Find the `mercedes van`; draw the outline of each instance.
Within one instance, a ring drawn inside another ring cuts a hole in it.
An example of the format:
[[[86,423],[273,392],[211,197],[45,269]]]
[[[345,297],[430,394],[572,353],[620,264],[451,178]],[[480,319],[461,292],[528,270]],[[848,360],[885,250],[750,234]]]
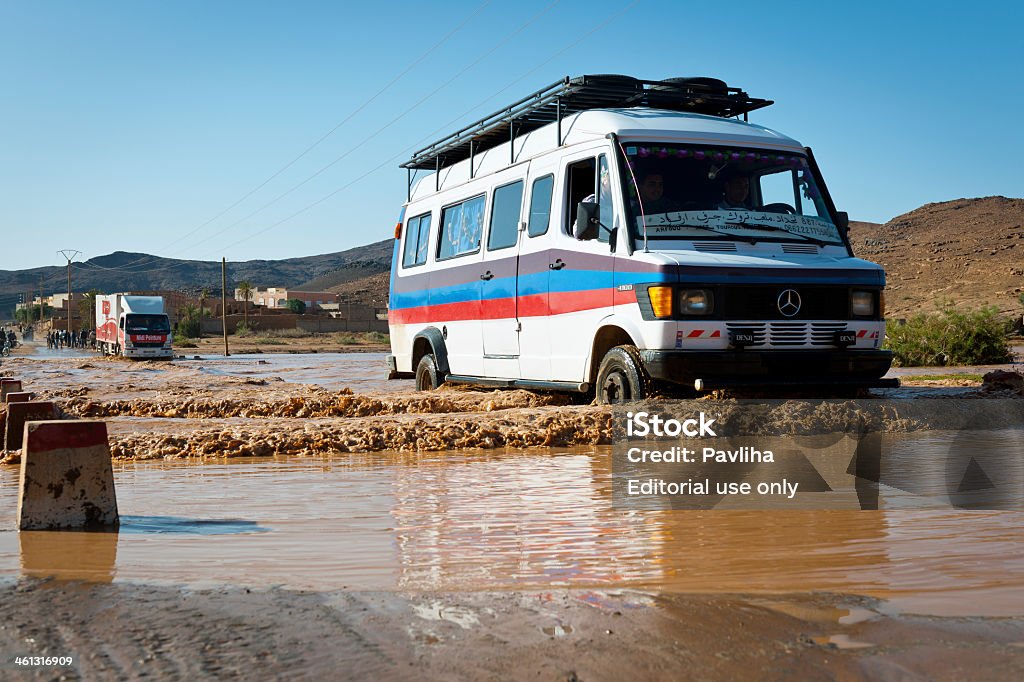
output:
[[[836,211],[811,150],[790,137],[749,122],[748,113],[772,103],[708,77],[652,81],[608,75],[565,78],[417,152],[407,163],[408,195],[396,230],[388,312],[391,342],[390,377],[415,377],[418,390],[450,382],[596,393],[606,403],[643,399],[655,382],[697,389],[794,386],[844,390],[896,385],[882,378],[891,365],[891,353],[883,349],[885,276],[881,267],[853,256],[846,213]]]

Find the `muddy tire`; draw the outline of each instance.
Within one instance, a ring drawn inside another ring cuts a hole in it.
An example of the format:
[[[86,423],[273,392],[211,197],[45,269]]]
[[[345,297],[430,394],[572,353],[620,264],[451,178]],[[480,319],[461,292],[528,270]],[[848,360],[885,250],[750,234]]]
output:
[[[439,387],[441,383],[439,373],[434,356],[428,353],[422,357],[417,366],[416,371],[416,389],[419,391],[427,391],[435,389]]]
[[[647,397],[649,380],[644,370],[637,347],[630,345],[621,345],[610,349],[605,355],[599,367],[595,389],[597,401],[602,404],[614,404],[642,400]]]

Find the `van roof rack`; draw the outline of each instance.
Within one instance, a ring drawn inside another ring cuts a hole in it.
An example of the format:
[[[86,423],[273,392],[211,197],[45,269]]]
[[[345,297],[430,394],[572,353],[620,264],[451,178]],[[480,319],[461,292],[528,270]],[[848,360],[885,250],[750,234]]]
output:
[[[642,80],[622,75],[585,75],[576,77],[566,77],[416,152],[402,167],[411,170],[434,170],[470,158],[475,154],[551,123],[558,122],[558,143],[562,142],[561,123],[563,117],[589,109],[645,107],[726,117],[746,116],[749,112],[773,104],[772,100],[753,98],[739,88],[730,87],[721,80],[703,77],[666,79],[661,81]]]

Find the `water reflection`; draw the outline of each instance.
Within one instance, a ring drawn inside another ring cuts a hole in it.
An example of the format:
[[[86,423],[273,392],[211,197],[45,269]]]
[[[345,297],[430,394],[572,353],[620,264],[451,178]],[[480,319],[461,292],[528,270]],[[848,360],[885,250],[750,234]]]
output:
[[[664,587],[680,591],[799,591],[811,583],[818,589],[849,589],[851,574],[858,573],[858,588],[863,591],[884,587],[871,574],[888,560],[884,545],[887,521],[881,512],[827,511],[652,511],[622,510],[613,507],[611,460],[607,452],[519,459],[513,463],[502,459],[468,462],[456,468],[437,461],[398,470],[395,480],[395,532],[402,568],[399,586],[412,589],[450,589],[483,584],[506,587],[632,583]]]
[[[118,542],[118,533],[114,531],[107,532],[99,531],[82,532],[68,531],[22,531],[18,533],[22,575],[26,577],[100,583],[110,583],[115,578]]]

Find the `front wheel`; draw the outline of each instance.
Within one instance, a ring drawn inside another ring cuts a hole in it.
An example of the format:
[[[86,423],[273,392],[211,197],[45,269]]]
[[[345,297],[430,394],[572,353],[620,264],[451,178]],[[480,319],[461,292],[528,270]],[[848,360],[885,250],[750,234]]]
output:
[[[416,371],[416,389],[419,391],[427,391],[435,389],[439,387],[441,382],[439,378],[439,373],[435,359],[432,354],[427,354],[422,357],[417,366]]]
[[[596,396],[599,403],[606,404],[615,404],[645,399],[647,395],[648,380],[636,347],[632,345],[623,345],[612,348],[605,354],[598,371],[596,387]]]

